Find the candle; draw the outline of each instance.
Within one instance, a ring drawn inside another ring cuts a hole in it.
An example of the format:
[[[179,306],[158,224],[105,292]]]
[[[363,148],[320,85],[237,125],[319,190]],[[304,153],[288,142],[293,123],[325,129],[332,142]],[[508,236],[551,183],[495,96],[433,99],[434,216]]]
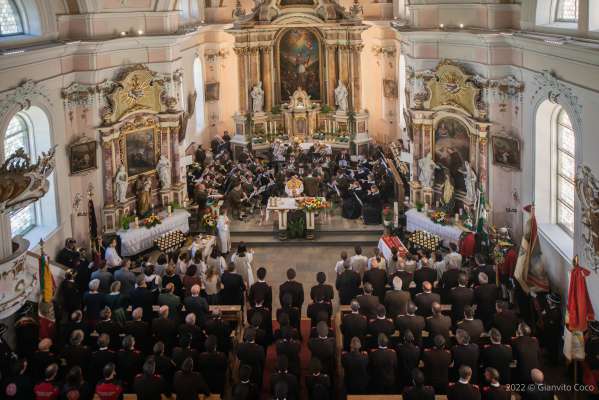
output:
[[[459,215],[457,212],[455,215],[455,222],[458,223],[459,221]]]
[[[168,215],[170,216],[172,213],[172,207],[169,205],[167,208]]]
[[[424,212],[426,213],[428,210],[428,203],[425,203],[424,206]]]
[[[136,228],[139,227],[139,219],[136,215],[135,220],[135,224]]]

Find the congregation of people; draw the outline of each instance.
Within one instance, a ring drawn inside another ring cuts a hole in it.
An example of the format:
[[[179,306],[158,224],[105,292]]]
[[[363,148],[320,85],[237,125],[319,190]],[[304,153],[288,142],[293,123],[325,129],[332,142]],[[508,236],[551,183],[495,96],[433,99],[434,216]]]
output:
[[[87,261],[77,250],[75,240],[69,240],[57,259],[69,268],[57,292],[55,335],[38,341],[39,325],[32,316],[24,316],[16,323],[17,348],[2,350],[2,393],[9,399],[92,399],[118,399],[125,393],[135,393],[140,400],[155,399],[175,394],[177,399],[196,399],[200,395],[216,394],[233,399],[330,399],[353,394],[403,394],[406,399],[431,399],[442,393],[451,400],[510,399],[509,384],[530,384],[519,394],[528,399],[550,399],[554,394],[544,389],[543,366],[552,361],[558,343],[561,318],[558,296],[548,295],[541,330],[522,320],[498,283],[495,265],[480,255],[464,258],[453,243],[448,254],[433,254],[414,248],[403,258],[394,247],[388,259],[376,248],[367,255],[357,246],[351,256],[344,251],[334,267],[335,282],[327,282],[327,273],[319,270],[313,282],[298,282],[296,269],[288,267],[285,282],[269,282],[266,268],[252,265],[243,255],[248,251],[242,243],[233,257],[224,257],[216,247],[208,255],[191,248],[176,254],[162,254],[152,263],[147,256],[135,260],[119,258],[114,240],[103,257]],[[243,311],[243,321],[226,320],[217,305],[238,305]],[[339,304],[340,326],[334,323],[337,300]],[[268,361],[268,351],[275,354],[274,368]],[[278,285],[278,299],[273,298],[273,285]],[[304,299],[304,285],[310,287]]]

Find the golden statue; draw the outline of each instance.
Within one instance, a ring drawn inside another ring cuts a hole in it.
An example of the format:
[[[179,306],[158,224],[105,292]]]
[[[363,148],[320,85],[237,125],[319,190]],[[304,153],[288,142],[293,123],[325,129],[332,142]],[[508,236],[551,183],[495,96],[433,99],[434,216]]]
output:
[[[450,174],[446,171],[445,176],[445,180],[442,187],[442,203],[445,205],[449,204],[453,199],[454,193],[454,187],[452,183],[451,182]]]

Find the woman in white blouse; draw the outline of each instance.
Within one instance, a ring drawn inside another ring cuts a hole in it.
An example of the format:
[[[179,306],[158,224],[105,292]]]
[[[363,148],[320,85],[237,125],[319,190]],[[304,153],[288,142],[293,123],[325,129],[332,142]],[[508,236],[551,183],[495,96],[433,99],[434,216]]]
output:
[[[240,242],[236,253],[231,257],[231,262],[235,263],[236,270],[242,277],[248,288],[255,282],[254,273],[251,264],[253,260],[253,252],[247,250],[245,243]]]
[[[212,248],[211,253],[206,261],[207,267],[208,269],[212,268],[216,270],[220,276],[226,269],[226,262],[224,258],[216,246]]]

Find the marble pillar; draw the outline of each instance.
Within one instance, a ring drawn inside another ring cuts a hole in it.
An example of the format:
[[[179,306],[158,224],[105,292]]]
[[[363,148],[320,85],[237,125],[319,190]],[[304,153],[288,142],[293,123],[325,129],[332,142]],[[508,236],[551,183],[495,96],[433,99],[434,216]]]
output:
[[[346,86],[352,84],[349,80],[350,55],[349,53],[348,46],[339,46],[338,54],[338,58],[339,74],[338,79],[341,79]],[[335,87],[337,86],[337,82],[335,82]]]
[[[263,88],[265,95],[264,109],[266,112],[270,112],[272,108],[273,100],[272,72],[271,55],[271,47],[263,47],[261,50],[261,56],[262,78]]]
[[[249,89],[247,83],[247,76],[246,72],[247,66],[247,56],[248,48],[235,48],[234,50],[237,55],[238,63],[239,101],[239,112],[243,114],[248,110],[248,99]]]
[[[260,49],[257,47],[251,47],[249,57],[250,64],[249,73],[250,73],[249,82],[249,92],[253,86],[257,84],[257,82],[261,80],[260,56]]]
[[[353,91],[352,95],[353,97],[353,107],[356,112],[358,112],[362,109],[361,98],[362,94],[361,85],[361,52],[364,45],[354,45],[351,50],[353,66],[352,65]]]
[[[334,94],[334,90],[337,84],[336,64],[337,56],[337,46],[331,45],[327,47],[327,82],[328,84],[326,90],[326,101],[328,105],[334,108],[335,102]]]

